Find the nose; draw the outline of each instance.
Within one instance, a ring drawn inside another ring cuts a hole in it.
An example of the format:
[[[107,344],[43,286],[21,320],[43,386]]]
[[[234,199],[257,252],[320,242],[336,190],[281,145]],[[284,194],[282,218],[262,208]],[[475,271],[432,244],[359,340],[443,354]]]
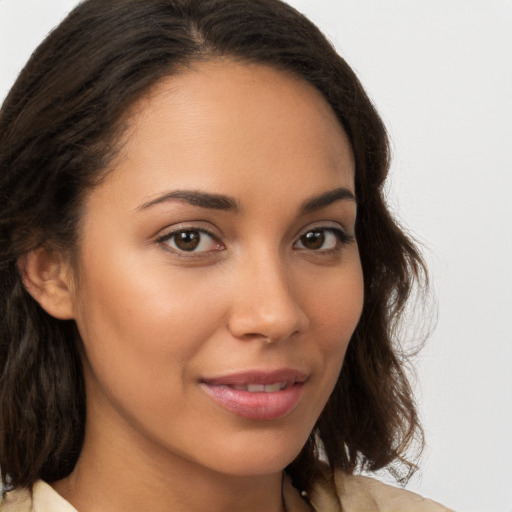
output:
[[[277,255],[271,255],[267,253],[259,257],[254,256],[237,268],[236,282],[234,286],[234,293],[229,317],[228,326],[232,335],[242,340],[259,339],[269,342],[277,342],[286,340],[297,334],[305,331],[309,325],[309,319],[300,302],[301,297],[293,277],[292,272]]]

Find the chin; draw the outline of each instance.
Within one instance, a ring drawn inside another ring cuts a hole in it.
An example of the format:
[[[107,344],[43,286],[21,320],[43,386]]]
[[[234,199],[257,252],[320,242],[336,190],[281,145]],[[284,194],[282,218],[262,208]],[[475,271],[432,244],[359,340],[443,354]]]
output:
[[[265,435],[250,436],[246,434],[239,437],[247,438],[243,443],[241,439],[233,438],[225,447],[221,448],[212,462],[221,473],[240,476],[259,476],[279,473],[291,463],[299,454],[308,438],[309,434],[287,433],[276,434],[275,432]],[[222,453],[222,457],[218,457],[218,453]]]

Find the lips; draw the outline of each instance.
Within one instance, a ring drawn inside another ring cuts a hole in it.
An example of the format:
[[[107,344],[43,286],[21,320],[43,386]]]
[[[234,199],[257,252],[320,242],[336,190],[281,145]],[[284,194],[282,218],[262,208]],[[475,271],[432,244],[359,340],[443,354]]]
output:
[[[216,403],[229,412],[248,419],[261,421],[278,419],[292,412],[300,401],[304,386],[307,380],[307,375],[301,371],[290,369],[282,369],[274,371],[254,371],[223,376],[203,379],[201,385],[206,392]]]
[[[263,392],[268,393],[280,391],[290,386],[290,384],[286,382],[276,382],[278,383],[263,385],[265,384],[253,384],[241,385],[225,386],[240,391],[246,391],[254,393]]]

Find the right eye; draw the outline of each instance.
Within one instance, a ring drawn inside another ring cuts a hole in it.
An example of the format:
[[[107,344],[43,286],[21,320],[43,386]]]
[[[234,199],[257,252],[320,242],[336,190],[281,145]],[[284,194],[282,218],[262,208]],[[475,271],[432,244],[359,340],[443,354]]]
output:
[[[224,246],[212,235],[206,231],[198,229],[179,229],[179,230],[168,233],[159,238],[159,242],[167,246],[172,250],[176,252],[187,253],[200,253],[214,251],[223,250]]]

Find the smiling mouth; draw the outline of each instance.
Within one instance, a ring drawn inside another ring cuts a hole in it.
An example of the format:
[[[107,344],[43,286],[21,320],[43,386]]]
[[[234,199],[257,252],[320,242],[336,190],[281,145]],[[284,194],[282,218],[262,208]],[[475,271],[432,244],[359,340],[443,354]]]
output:
[[[285,369],[272,372],[249,372],[209,379],[201,380],[201,386],[214,402],[225,410],[237,416],[252,420],[274,420],[288,415],[296,408],[302,398],[304,388],[308,378],[306,374],[298,371]]]
[[[230,374],[222,376],[202,379],[202,383],[208,386],[213,386],[221,388],[227,388],[238,391],[243,391],[253,393],[272,393],[281,391],[289,388],[296,384],[304,383],[308,378],[307,374],[298,370],[287,368],[284,368],[271,371],[255,370]]]
[[[220,385],[219,387],[223,388],[227,388],[239,391],[244,391],[252,393],[272,393],[276,392],[281,391],[288,388],[294,384],[290,382],[277,382],[273,384],[258,384],[236,385]]]

